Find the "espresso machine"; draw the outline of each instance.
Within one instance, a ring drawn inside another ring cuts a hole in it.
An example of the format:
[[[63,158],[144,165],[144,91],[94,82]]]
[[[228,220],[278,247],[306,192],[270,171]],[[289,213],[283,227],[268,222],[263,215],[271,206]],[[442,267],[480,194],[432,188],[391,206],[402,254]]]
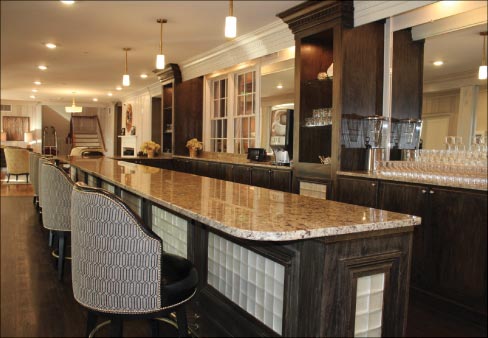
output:
[[[273,151],[275,158],[275,164],[280,165],[289,166],[292,157],[293,145],[293,110],[289,109],[276,109],[271,111],[271,121],[270,142],[270,146]]]
[[[368,116],[363,118],[362,124],[363,130],[364,144],[366,149],[365,162],[365,170],[370,171],[374,171],[376,168],[376,162],[384,160],[385,149],[383,143],[383,134],[385,123],[387,123],[387,118],[382,116],[378,116]]]

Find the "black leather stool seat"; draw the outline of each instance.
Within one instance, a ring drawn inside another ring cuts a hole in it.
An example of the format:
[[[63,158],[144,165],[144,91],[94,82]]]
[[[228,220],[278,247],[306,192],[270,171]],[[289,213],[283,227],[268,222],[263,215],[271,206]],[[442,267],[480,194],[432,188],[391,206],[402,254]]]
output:
[[[192,296],[198,283],[198,275],[196,270],[191,262],[179,256],[173,255],[174,254],[162,253],[162,260],[163,264],[162,273],[162,286],[163,290],[162,294],[166,295],[166,305],[176,304],[181,302]]]

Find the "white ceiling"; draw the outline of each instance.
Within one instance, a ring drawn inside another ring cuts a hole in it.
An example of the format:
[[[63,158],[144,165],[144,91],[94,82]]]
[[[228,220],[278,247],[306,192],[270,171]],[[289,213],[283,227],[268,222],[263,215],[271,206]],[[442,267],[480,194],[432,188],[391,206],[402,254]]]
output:
[[[487,30],[487,25],[484,24],[448,33],[426,38],[424,48],[424,82],[430,82],[448,78],[465,74],[477,77],[477,73],[482,59],[482,54],[483,40],[479,33]],[[437,60],[441,60],[445,63],[441,66],[434,66],[433,62]],[[484,81],[478,80],[482,85]]]
[[[158,80],[152,72],[159,47],[159,24],[155,23],[159,17],[169,20],[164,26],[163,47],[167,62],[180,63],[190,58],[227,42],[224,36],[224,19],[228,12],[228,1],[77,1],[73,6],[67,6],[58,1],[1,1],[1,99],[30,100],[34,88],[39,90],[34,101],[67,102],[71,100],[72,92],[76,92],[77,103],[90,102],[95,97],[102,103],[113,102],[131,92],[154,83]],[[276,14],[303,1],[234,1],[234,14],[238,19],[238,35],[242,35],[277,20]],[[131,77],[131,86],[119,92],[114,89],[121,83],[125,60],[124,47],[132,47],[128,55],[128,66]],[[43,45],[47,42],[55,42],[59,47],[51,51]],[[49,70],[43,71],[36,69],[39,64],[46,64]],[[148,78],[144,80],[139,77],[141,73],[149,74]],[[37,87],[32,83],[39,79],[43,84]],[[107,92],[112,92],[114,96],[108,97]]]

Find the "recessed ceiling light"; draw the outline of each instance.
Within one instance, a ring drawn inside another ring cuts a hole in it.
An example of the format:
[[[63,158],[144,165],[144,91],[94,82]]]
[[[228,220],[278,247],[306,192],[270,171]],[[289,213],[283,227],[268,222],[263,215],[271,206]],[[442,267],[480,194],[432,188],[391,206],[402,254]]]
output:
[[[71,5],[75,3],[75,1],[62,1],[64,0],[60,1],[64,4],[69,5]]]
[[[40,65],[39,64],[38,69],[43,70],[47,70],[48,67],[44,65]]]
[[[33,92],[35,93],[39,91],[36,89],[32,89],[32,93]]]
[[[282,89],[283,87],[283,85],[281,84],[279,84],[275,87],[278,89]]]
[[[39,81],[34,81],[33,83],[36,85],[40,85],[43,84]]]
[[[37,97],[33,95],[30,96],[31,99],[35,99]]]
[[[109,96],[111,96],[114,95],[110,92],[106,94]]]
[[[122,91],[122,87],[118,86],[117,85],[116,90],[120,91],[121,89]]]
[[[145,79],[149,76],[146,74],[141,74],[140,77],[144,79]]]
[[[58,46],[56,44],[52,43],[46,43],[45,46],[50,49],[54,49]]]
[[[95,102],[99,101],[98,100],[98,98],[93,98],[92,100]]]
[[[434,61],[433,64],[433,65],[438,66],[440,66],[444,64],[444,62],[440,60],[436,60],[438,61]]]

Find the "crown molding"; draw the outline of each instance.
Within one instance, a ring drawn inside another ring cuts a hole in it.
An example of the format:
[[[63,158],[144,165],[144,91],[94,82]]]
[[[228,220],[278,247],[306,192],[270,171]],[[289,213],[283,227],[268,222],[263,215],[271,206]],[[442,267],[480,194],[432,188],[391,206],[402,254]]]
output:
[[[214,72],[214,71],[230,67],[240,63],[270,54],[295,45],[294,37],[286,24],[279,19],[269,24],[217,47],[180,63],[180,67],[183,80],[187,80]]]
[[[120,102],[125,102],[130,99],[144,94],[149,94],[150,97],[158,96],[162,94],[162,86],[160,82],[159,81],[151,84],[146,87],[141,88],[125,95],[120,97],[121,98]]]

